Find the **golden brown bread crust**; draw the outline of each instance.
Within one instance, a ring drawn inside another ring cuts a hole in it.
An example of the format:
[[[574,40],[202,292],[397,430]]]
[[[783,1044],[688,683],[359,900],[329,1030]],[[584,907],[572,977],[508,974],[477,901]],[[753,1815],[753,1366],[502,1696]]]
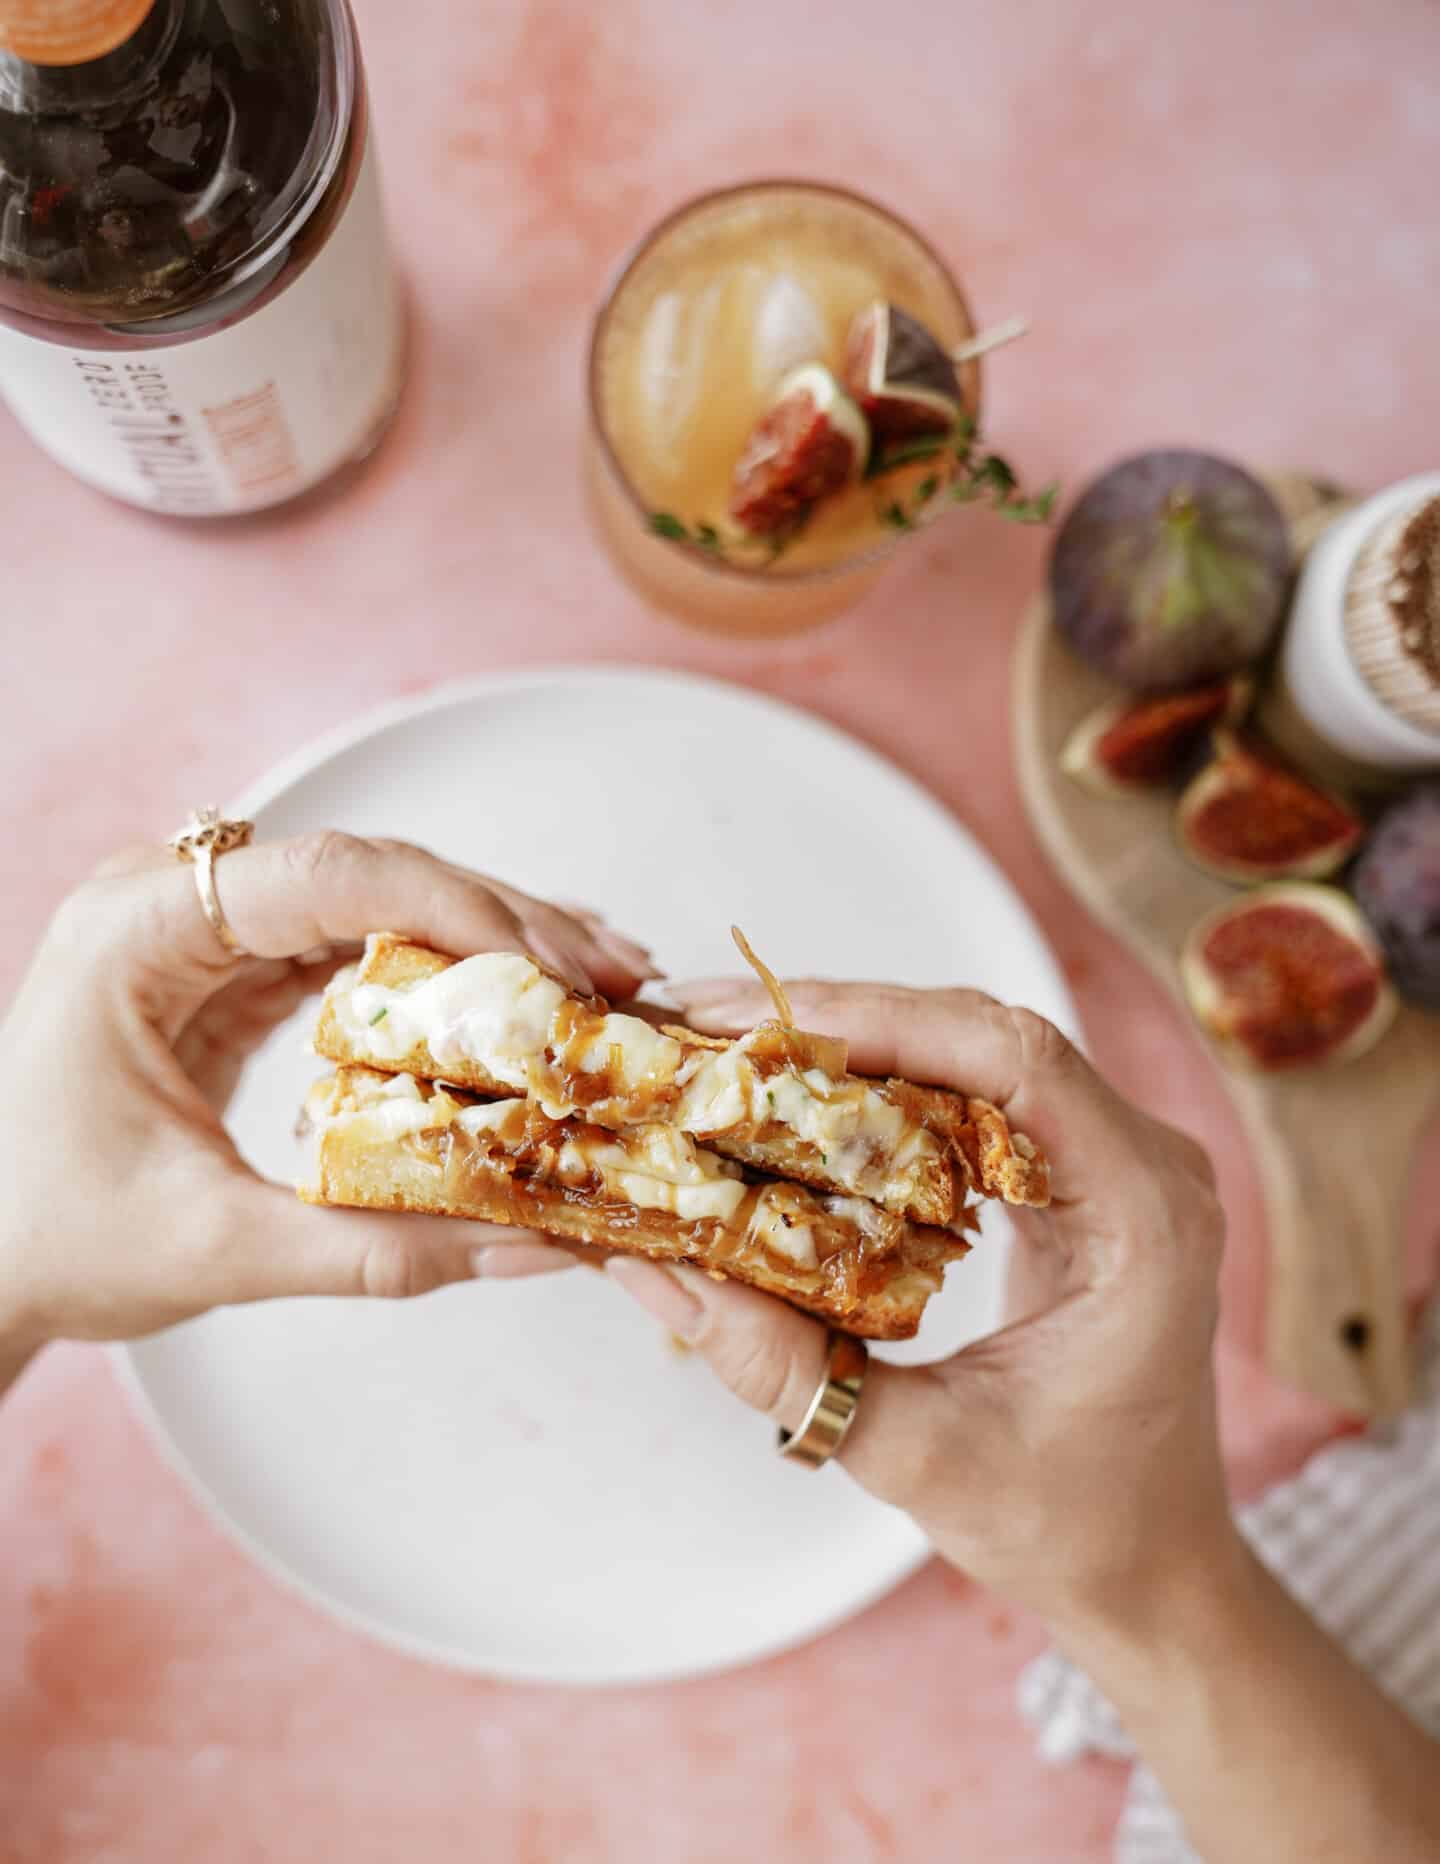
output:
[[[1051,1199],[1048,1160],[1027,1136],[1012,1129],[1003,1111],[979,1097],[965,1097],[951,1091],[891,1078],[883,1084],[887,1095],[964,1158],[970,1183],[980,1194],[1019,1206],[1046,1207]]]
[[[394,1210],[516,1225],[605,1252],[622,1252],[693,1263],[712,1274],[741,1280],[865,1338],[902,1339],[914,1335],[929,1296],[939,1288],[945,1264],[967,1254],[969,1245],[953,1233],[886,1219],[894,1244],[871,1257],[854,1220],[827,1211],[807,1193],[792,1187],[796,1200],[810,1203],[804,1220],[858,1258],[858,1271],[840,1274],[794,1269],[745,1244],[743,1229],[712,1219],[687,1219],[527,1175],[527,1163],[498,1154],[486,1141],[440,1123],[468,1098],[425,1085],[420,1090],[438,1110],[436,1127],[392,1138],[347,1127],[345,1116],[372,1108],[392,1078],[364,1068],[346,1067],[312,1091],[310,1106],[321,1116],[315,1181],[299,1191],[307,1202]],[[578,1121],[549,1122],[534,1109],[530,1119],[530,1137],[599,1130]]]
[[[704,1133],[704,1144],[750,1167],[827,1191],[860,1191],[915,1222],[942,1227],[961,1225],[969,1194],[1000,1198],[1009,1203],[1042,1206],[1050,1202],[1047,1160],[1023,1134],[1013,1133],[1003,1113],[988,1102],[934,1087],[845,1075],[844,1081],[865,1085],[896,1105],[937,1142],[931,1155],[906,1172],[903,1191],[893,1197],[870,1186],[841,1183],[827,1167],[826,1153],[779,1121]],[[399,1057],[378,1060],[352,1043],[332,1006],[335,993],[361,982],[404,991],[447,969],[455,961],[389,933],[372,936],[357,972],[337,978],[322,1008],[314,1042],[317,1053],[336,1063],[353,1063],[447,1081],[482,1095],[511,1096],[519,1090],[496,1079],[481,1062],[466,1059],[441,1066],[422,1043]],[[660,1027],[691,1050],[725,1050],[729,1043],[667,1022]],[[801,1066],[810,1064],[805,1045],[816,1044],[822,1055],[838,1046],[829,1040],[777,1029],[776,1038],[795,1045]],[[649,1117],[664,1119],[664,1108],[657,1106]]]

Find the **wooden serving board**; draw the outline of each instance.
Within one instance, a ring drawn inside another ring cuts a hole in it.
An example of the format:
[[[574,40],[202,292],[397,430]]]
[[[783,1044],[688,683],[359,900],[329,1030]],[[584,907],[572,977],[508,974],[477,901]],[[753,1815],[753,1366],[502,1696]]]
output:
[[[1379,1417],[1404,1408],[1412,1387],[1401,1279],[1402,1224],[1414,1145],[1440,1094],[1440,1018],[1403,1006],[1391,1029],[1371,1053],[1347,1064],[1269,1075],[1248,1073],[1216,1060],[1256,1154],[1264,1188],[1270,1245],[1266,1330],[1268,1362],[1278,1375],[1354,1414]],[[1048,603],[1041,598],[1028,610],[1017,652],[1013,693],[1017,773],[1035,832],[1072,889],[1097,919],[1152,969],[1183,1004],[1176,959],[1187,932],[1206,911],[1236,896],[1234,889],[1198,871],[1181,853],[1171,831],[1175,797],[1167,791],[1122,799],[1092,796],[1059,770],[1058,755],[1072,728],[1116,690],[1073,657],[1050,625]]]

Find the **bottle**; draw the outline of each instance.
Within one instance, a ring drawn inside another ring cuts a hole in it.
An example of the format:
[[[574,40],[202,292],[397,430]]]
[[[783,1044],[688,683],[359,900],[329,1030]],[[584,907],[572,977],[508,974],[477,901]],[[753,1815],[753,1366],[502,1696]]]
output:
[[[388,253],[358,50],[346,0],[0,0],[0,390],[18,421],[59,462],[102,491],[155,511],[198,517],[257,510],[293,498],[372,447],[395,404],[403,362],[402,305]]]
[[[1267,732],[1316,774],[1360,791],[1381,791],[1408,776],[1440,768],[1440,474],[1439,470],[1408,478],[1345,511],[1325,528],[1309,550],[1299,578],[1284,640],[1279,677],[1261,713]]]

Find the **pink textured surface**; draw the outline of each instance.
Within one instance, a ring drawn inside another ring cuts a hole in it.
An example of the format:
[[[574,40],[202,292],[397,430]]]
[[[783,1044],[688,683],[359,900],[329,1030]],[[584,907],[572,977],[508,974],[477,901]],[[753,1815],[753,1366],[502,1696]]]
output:
[[[1440,161],[1435,12],[1424,0],[1122,3],[1054,0],[1005,9],[970,0],[715,5],[360,3],[396,238],[418,302],[413,375],[396,432],[360,482],[319,508],[227,529],[178,529],[102,503],[0,428],[7,580],[0,632],[12,705],[0,766],[9,819],[0,900],[0,987],[11,987],[52,904],[85,866],[119,840],[164,832],[191,802],[232,792],[297,742],[381,699],[521,660],[613,659],[683,666],[770,689],[835,719],[918,772],[997,853],[1054,937],[1102,1061],[1129,1087],[1215,1148],[1233,1224],[1222,1370],[1226,1441],[1245,1490],[1291,1463],[1335,1421],[1270,1384],[1255,1360],[1262,1245],[1251,1165],[1205,1057],[1155,987],[1072,907],[1027,835],[1009,775],[1004,720],[1011,625],[1041,563],[1042,540],[970,518],[921,544],[859,612],[811,638],[754,648],[704,639],[646,614],[615,580],[583,526],[576,469],[584,321],[618,252],[664,208],[698,187],[780,170],[854,184],[895,202],[953,259],[984,320],[1025,310],[1036,330],[989,375],[991,432],[1034,478],[1079,479],[1120,450],[1171,440],[1323,468],[1365,486],[1435,464],[1433,418],[1418,385],[1440,279],[1432,180]],[[95,1355],[62,1347],[39,1363],[0,1414],[0,1852],[6,1864],[244,1864],[259,1858],[629,1860],[1090,1860],[1105,1857],[1122,1775],[1099,1765],[1052,1775],[1035,1761],[1012,1709],[1013,1678],[1039,1632],[934,1567],[863,1617],[798,1655],[691,1687],[589,1695],[458,1680],[375,1649],[283,1596],[212,1531],[139,1434]],[[1434,1243],[1415,1225],[1416,1277]]]

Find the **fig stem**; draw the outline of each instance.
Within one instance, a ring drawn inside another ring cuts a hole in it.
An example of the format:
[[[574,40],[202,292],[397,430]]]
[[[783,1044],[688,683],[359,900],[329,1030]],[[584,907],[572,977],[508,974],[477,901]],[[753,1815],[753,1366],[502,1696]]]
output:
[[[1197,507],[1191,489],[1182,486],[1174,488],[1167,494],[1164,507],[1165,517],[1175,528],[1185,528],[1194,522],[1197,516]]]
[[[1022,316],[1015,316],[980,333],[950,351],[951,362],[963,364],[1022,337],[1029,329],[1028,319]]]

